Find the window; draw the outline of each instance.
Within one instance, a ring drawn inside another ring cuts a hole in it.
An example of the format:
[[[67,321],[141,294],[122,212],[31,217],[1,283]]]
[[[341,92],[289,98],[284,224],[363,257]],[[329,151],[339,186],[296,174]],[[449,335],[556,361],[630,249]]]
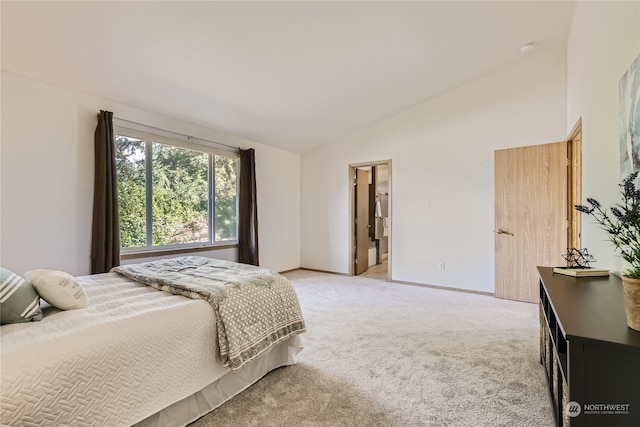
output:
[[[235,153],[220,152],[211,147],[138,131],[116,127],[116,159],[121,247],[124,251],[129,250],[192,247],[237,242],[237,182],[238,158]]]

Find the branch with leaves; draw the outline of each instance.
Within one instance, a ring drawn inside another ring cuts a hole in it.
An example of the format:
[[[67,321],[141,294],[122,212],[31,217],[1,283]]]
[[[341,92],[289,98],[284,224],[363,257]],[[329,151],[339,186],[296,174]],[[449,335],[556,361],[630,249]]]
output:
[[[619,185],[622,189],[622,203],[616,204],[608,209],[602,207],[600,203],[593,198],[587,198],[588,205],[575,205],[577,210],[593,217],[596,222],[607,234],[616,251],[620,252],[623,259],[631,265],[626,271],[625,276],[640,279],[640,189],[635,183],[639,172],[634,172],[625,178]]]

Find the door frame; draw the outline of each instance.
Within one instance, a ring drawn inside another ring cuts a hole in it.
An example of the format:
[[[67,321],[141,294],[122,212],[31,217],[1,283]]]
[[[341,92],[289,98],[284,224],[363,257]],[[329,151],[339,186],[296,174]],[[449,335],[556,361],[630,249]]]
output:
[[[356,213],[355,206],[355,189],[354,180],[355,170],[359,168],[377,166],[387,166],[389,171],[388,210],[387,216],[389,225],[388,246],[387,273],[387,281],[391,281],[392,275],[392,237],[393,233],[392,206],[392,162],[390,158],[387,160],[383,160],[349,164],[348,169],[349,201],[350,212],[349,213],[349,276],[355,276],[355,259],[356,255],[355,246],[355,217]]]
[[[567,242],[570,247],[581,249],[581,217],[580,212],[575,209],[575,205],[582,205],[582,152],[581,148],[582,134],[582,123],[580,117],[567,138],[568,146],[568,171],[567,175],[568,181],[568,195],[567,218],[568,222],[567,233],[568,231]]]

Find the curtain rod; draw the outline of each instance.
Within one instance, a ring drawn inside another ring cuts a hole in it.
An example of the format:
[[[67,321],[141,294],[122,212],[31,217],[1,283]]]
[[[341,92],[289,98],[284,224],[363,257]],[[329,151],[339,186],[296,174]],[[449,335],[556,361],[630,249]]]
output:
[[[125,122],[145,127],[151,129],[176,135],[186,138],[188,141],[193,139],[219,145],[233,149],[241,150],[240,146],[233,146],[226,144],[214,141],[185,134],[160,128],[129,120],[114,116],[113,118],[119,121]]]

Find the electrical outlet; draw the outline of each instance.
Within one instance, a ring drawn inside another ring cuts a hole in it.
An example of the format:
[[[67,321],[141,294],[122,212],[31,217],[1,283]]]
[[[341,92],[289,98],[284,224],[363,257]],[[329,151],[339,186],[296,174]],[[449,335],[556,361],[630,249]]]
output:
[[[440,261],[439,264],[439,270],[445,270],[445,265],[444,261]]]

